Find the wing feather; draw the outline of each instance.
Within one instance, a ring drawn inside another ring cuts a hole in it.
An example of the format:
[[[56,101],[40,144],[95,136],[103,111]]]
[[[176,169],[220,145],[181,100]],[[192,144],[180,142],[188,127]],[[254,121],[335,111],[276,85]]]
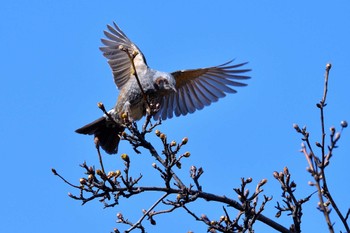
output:
[[[172,74],[176,81],[176,92],[163,97],[163,103],[160,110],[159,116],[163,119],[171,118],[174,116],[187,115],[188,113],[192,113],[207,106],[221,98],[225,97],[227,93],[234,93],[238,92],[232,87],[240,87],[245,86],[248,84],[240,82],[248,79],[251,77],[243,74],[252,70],[240,68],[248,63],[248,62],[231,65],[232,61],[228,62],[218,66],[204,68],[200,69],[184,70],[173,72]]]
[[[100,39],[104,46],[100,47],[100,49],[108,60],[108,62],[112,70],[115,84],[117,85],[118,89],[120,89],[126,84],[130,77],[132,72],[132,65],[128,56],[126,52],[121,50],[119,46],[123,46],[131,55],[134,51],[138,53],[134,60],[136,68],[138,72],[147,69],[147,64],[145,59],[141,51],[120,29],[114,21],[112,26],[107,24],[107,30],[103,32],[106,38]]]

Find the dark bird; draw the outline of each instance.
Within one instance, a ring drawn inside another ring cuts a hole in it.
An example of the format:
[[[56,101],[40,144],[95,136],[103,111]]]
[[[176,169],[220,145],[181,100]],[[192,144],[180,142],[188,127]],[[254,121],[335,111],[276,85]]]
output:
[[[175,71],[171,73],[163,72],[152,69],[148,67],[146,60],[140,49],[131,41],[127,37],[114,22],[113,26],[107,25],[108,30],[104,31],[106,39],[101,39],[104,46],[99,48],[107,59],[113,73],[115,83],[119,90],[119,96],[115,107],[102,117],[76,130],[76,133],[92,135],[97,138],[99,144],[107,153],[112,154],[117,153],[120,135],[125,129],[122,123],[122,115],[126,114],[131,121],[137,121],[145,115],[150,103],[153,106],[157,106],[153,116],[156,120],[160,118],[164,120],[174,116],[187,115],[203,108],[223,97],[228,93],[236,93],[237,91],[231,87],[247,86],[240,81],[251,78],[243,74],[251,70],[240,68],[247,63],[231,64],[232,60],[226,63],[218,66],[196,69]],[[135,75],[135,70],[139,80],[139,84]]]

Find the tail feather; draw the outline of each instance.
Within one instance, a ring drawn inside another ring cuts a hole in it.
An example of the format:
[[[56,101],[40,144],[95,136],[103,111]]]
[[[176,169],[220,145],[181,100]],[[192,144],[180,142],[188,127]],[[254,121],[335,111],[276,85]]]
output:
[[[118,147],[120,139],[120,133],[124,131],[125,128],[119,124],[116,123],[108,120],[104,117],[102,117],[74,131],[80,134],[93,135],[98,138],[99,142],[99,144],[102,148],[104,150],[109,154],[114,154],[118,152]]]

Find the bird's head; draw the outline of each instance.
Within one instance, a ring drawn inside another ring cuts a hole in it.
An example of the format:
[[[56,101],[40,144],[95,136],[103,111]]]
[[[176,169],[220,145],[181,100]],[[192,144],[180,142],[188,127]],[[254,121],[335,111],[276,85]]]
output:
[[[167,92],[176,92],[176,85],[174,77],[170,74],[166,73],[161,73],[160,75],[156,75],[156,77],[154,81],[155,86],[157,90]]]

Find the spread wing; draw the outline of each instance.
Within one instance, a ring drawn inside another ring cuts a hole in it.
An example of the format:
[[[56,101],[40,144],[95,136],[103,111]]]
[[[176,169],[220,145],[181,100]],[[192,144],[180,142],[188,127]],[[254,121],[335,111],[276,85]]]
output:
[[[172,73],[176,81],[176,86],[177,92],[174,92],[164,97],[163,98],[159,112],[157,113],[155,117],[159,117],[163,119],[172,118],[175,113],[175,116],[185,115],[201,109],[211,104],[212,102],[216,102],[220,98],[226,96],[226,93],[234,93],[238,92],[233,87],[247,86],[247,84],[240,82],[247,79],[251,78],[243,74],[251,70],[249,69],[242,69],[241,67],[248,63],[242,63],[234,65],[230,64],[232,61],[227,62],[227,63],[217,66],[199,69],[177,71]]]
[[[125,49],[131,54],[136,51],[138,54],[134,59],[135,66],[138,72],[148,68],[147,67],[147,63],[142,53],[138,47],[131,41],[127,37],[116,24],[117,23],[113,22],[113,26],[107,24],[107,30],[104,31],[104,33],[107,38],[105,39],[101,39],[102,43],[106,46],[100,47],[100,49],[108,60],[108,62],[112,70],[115,84],[117,85],[118,89],[121,89],[124,84],[128,81],[133,70],[131,62],[126,52],[121,49],[120,45]]]

